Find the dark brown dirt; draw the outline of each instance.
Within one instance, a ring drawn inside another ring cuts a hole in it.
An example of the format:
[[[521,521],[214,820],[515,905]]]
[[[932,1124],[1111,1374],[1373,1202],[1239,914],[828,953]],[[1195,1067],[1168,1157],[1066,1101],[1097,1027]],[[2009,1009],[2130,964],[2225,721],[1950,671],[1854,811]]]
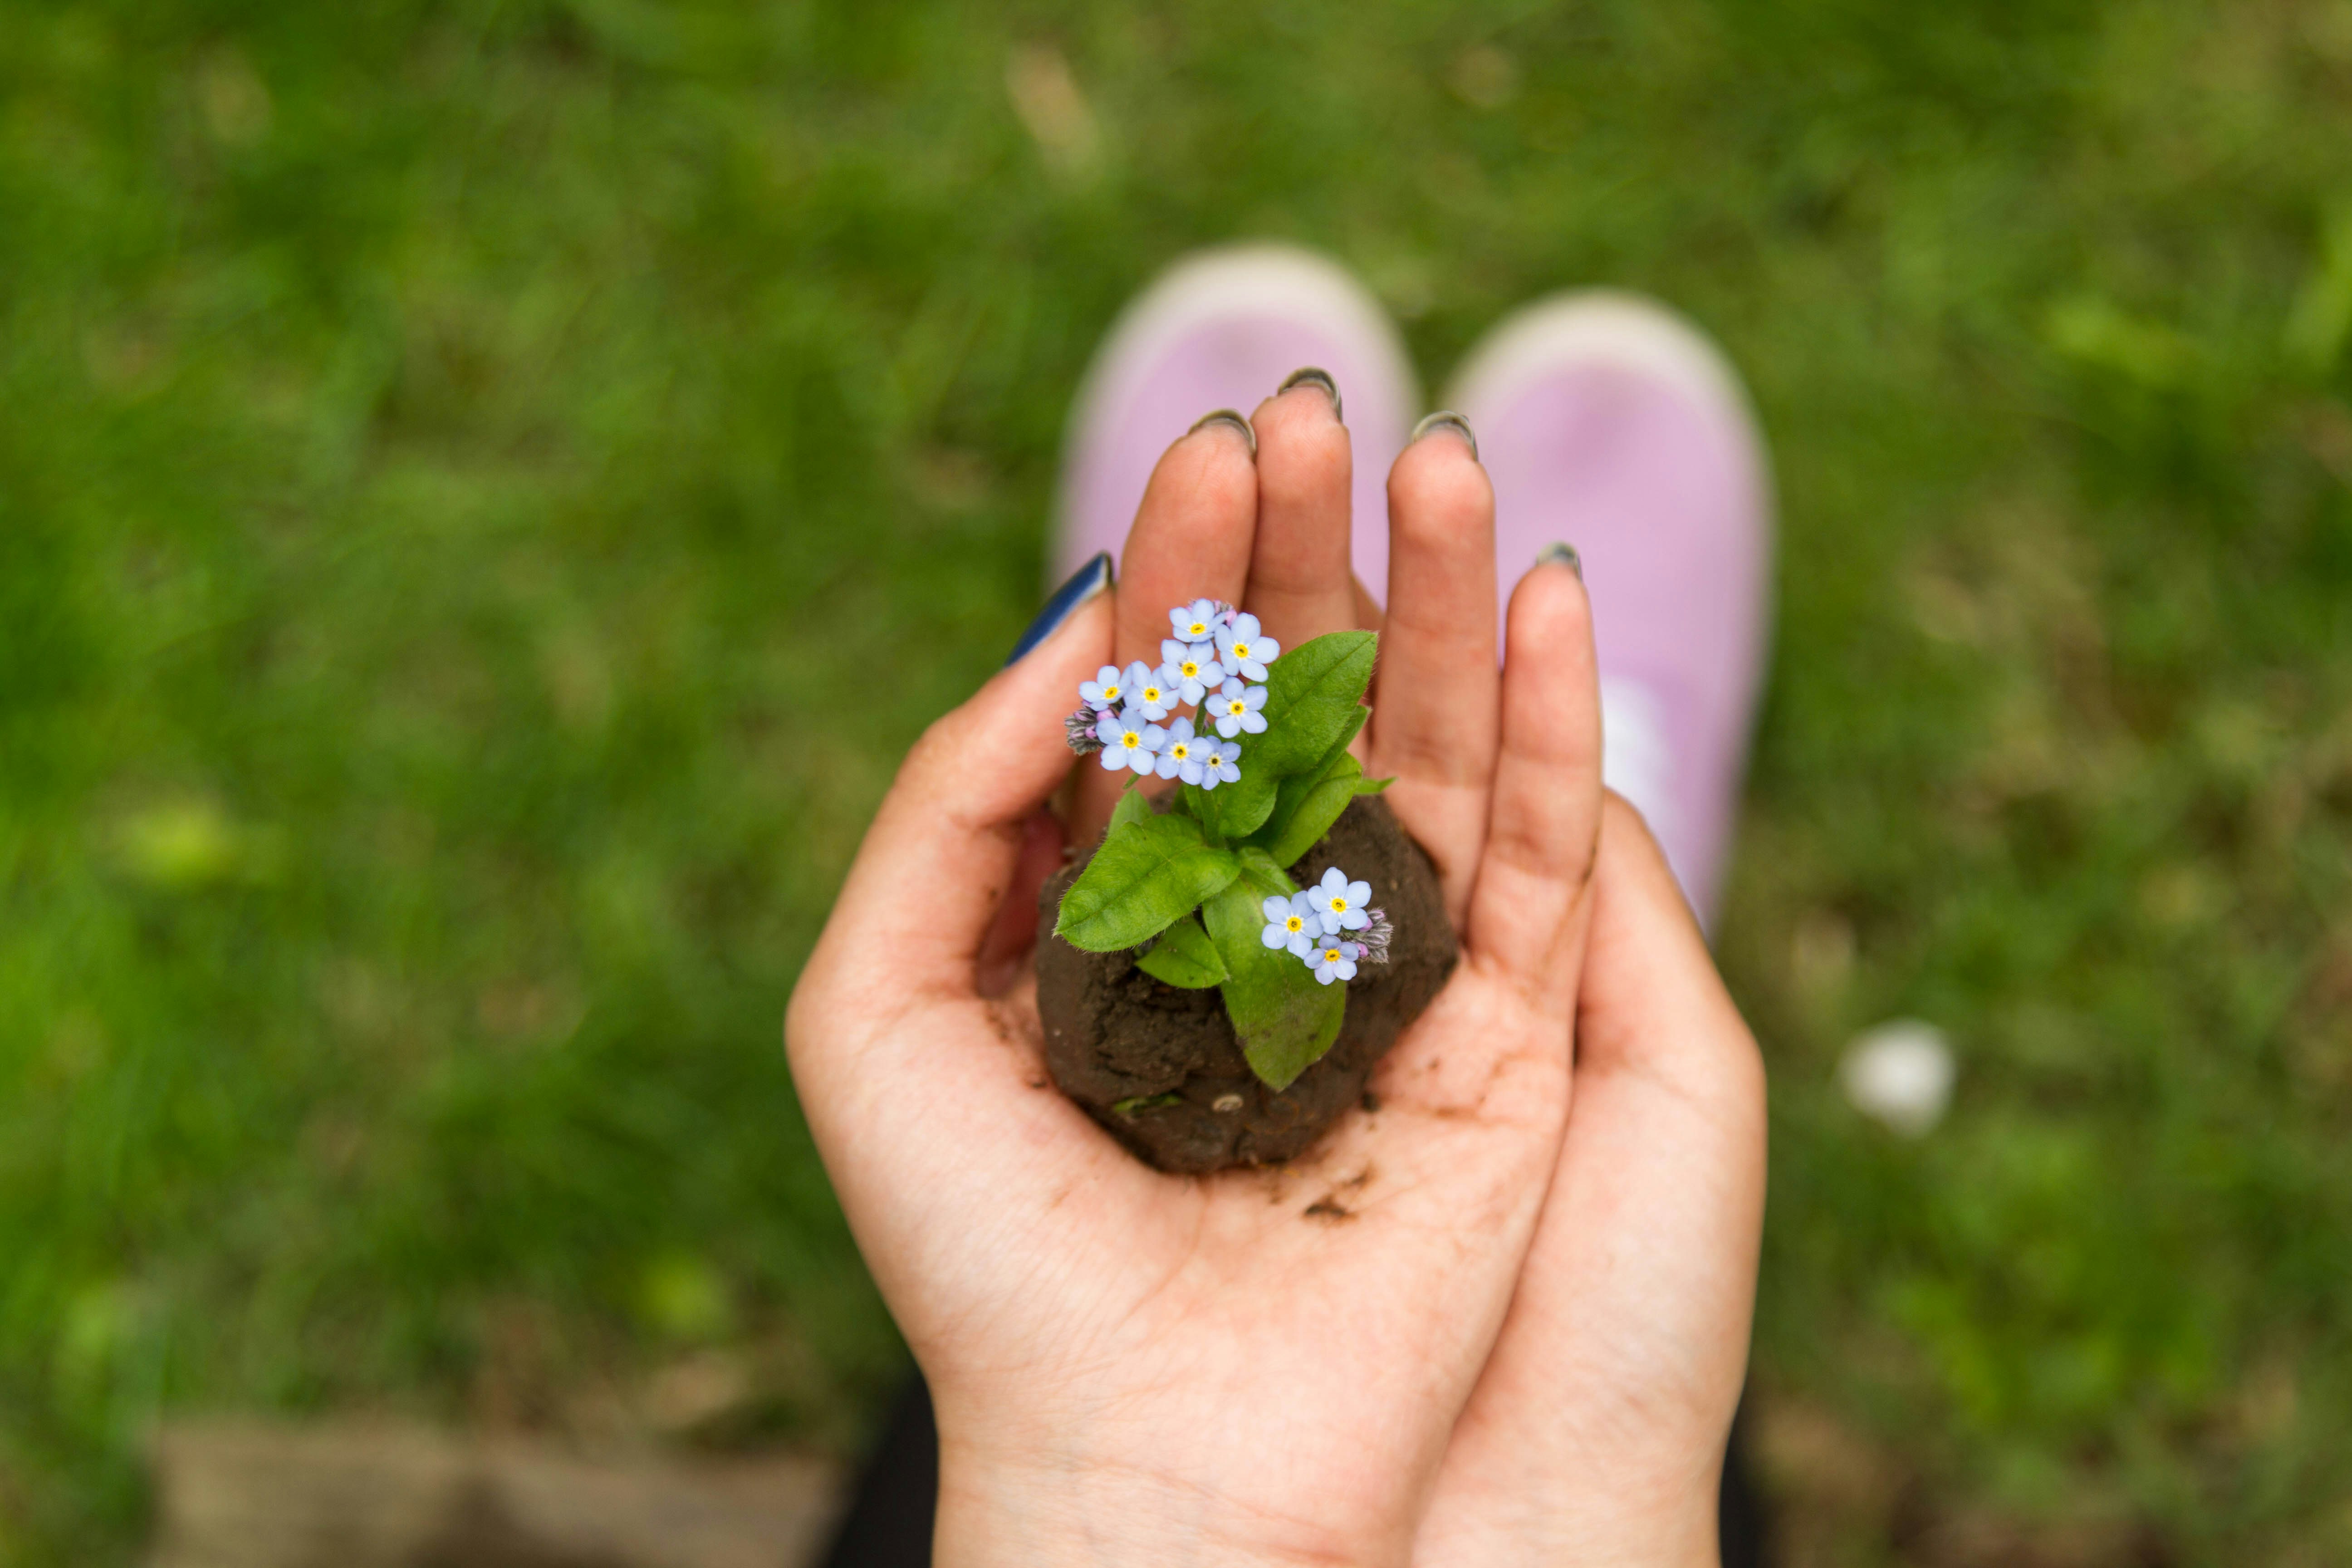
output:
[[[1038,998],[1049,1068],[1058,1087],[1141,1159],[1163,1171],[1194,1173],[1289,1160],[1305,1152],[1343,1111],[1365,1099],[1369,1072],[1441,988],[1458,954],[1433,867],[1380,798],[1354,800],[1327,837],[1289,869],[1295,881],[1309,886],[1335,863],[1372,886],[1372,903],[1386,910],[1396,931],[1388,965],[1362,965],[1349,990],[1341,1032],[1330,1051],[1279,1095],[1269,1091],[1249,1069],[1216,989],[1189,990],[1170,986],[1140,972],[1132,952],[1089,954],[1047,934],[1037,949]],[[1050,932],[1063,894],[1083,868],[1083,861],[1046,883],[1041,899],[1042,930]],[[1120,1113],[1113,1106],[1139,1099],[1160,1101]]]

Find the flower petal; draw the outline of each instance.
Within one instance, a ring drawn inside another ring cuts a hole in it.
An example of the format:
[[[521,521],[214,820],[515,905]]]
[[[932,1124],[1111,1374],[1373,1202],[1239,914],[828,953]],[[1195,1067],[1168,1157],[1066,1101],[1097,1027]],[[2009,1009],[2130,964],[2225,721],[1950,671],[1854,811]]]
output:
[[[1288,938],[1282,926],[1277,923],[1270,923],[1261,928],[1261,944],[1267,949],[1280,949],[1286,945]]]
[[[1368,906],[1371,893],[1369,882],[1364,880],[1355,880],[1348,883],[1346,892],[1351,905],[1360,907]]]

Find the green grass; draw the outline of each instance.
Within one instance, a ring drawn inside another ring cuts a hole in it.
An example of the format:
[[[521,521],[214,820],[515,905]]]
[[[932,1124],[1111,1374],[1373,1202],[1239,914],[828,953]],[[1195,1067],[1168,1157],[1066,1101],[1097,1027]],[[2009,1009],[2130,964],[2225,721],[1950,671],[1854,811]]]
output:
[[[782,999],[897,753],[998,660],[1034,607],[1060,426],[1076,374],[1122,298],[1191,245],[1290,236],[1348,259],[1391,303],[1431,383],[1508,306],[1564,283],[1644,288],[1715,330],[1749,377],[1774,444],[1784,517],[1779,641],[1723,951],[1775,1068],[1774,1184],[1755,1375],[1762,1452],[1806,1563],[2322,1563],[2352,1556],[2352,12],[2340,0],[1599,3],[1572,7],[1195,3],[1166,8],[365,0],[352,5],[0,1],[0,1562],[130,1563],[144,1520],[137,1441],[161,1412],[383,1410],[593,1432],[682,1357],[736,1357],[756,1395],[726,1440],[852,1441],[898,1353],[801,1128],[776,1040]],[[1832,1066],[1853,1029],[1899,1013],[1951,1029],[1964,1065],[1953,1117],[1927,1141],[1898,1146],[1843,1107]],[[1007,76],[1048,77],[1057,49],[1091,109],[1024,128]]]

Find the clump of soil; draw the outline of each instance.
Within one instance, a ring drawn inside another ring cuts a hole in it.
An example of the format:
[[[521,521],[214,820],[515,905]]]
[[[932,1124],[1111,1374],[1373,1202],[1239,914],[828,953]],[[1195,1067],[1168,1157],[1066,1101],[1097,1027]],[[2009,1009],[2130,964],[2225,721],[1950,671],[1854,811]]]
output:
[[[1349,994],[1341,1031],[1331,1049],[1279,1095],[1251,1072],[1217,990],[1171,987],[1139,970],[1132,952],[1090,954],[1046,933],[1037,948],[1038,998],[1047,1063],[1056,1085],[1139,1157],[1163,1171],[1194,1173],[1297,1157],[1362,1095],[1370,1069],[1441,988],[1458,955],[1437,877],[1426,854],[1406,835],[1384,800],[1366,795],[1352,802],[1323,840],[1289,869],[1295,882],[1310,887],[1334,864],[1372,886],[1372,904],[1384,909],[1395,929],[1389,964],[1362,964]],[[1083,860],[1047,882],[1041,898],[1042,931],[1050,933],[1063,895],[1083,868]]]

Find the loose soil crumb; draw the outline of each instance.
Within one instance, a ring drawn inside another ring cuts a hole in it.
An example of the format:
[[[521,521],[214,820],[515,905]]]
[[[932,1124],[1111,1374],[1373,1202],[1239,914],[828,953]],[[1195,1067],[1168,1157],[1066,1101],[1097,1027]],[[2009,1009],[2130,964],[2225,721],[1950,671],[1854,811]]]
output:
[[[1333,864],[1372,884],[1372,903],[1386,910],[1396,931],[1390,964],[1363,966],[1349,991],[1342,1029],[1331,1050],[1278,1096],[1266,1089],[1247,1066],[1217,991],[1173,988],[1140,972],[1132,952],[1087,954],[1048,934],[1037,945],[1038,1002],[1048,1068],[1058,1087],[1141,1159],[1164,1171],[1195,1173],[1291,1160],[1304,1152],[1351,1105],[1368,1102],[1365,1083],[1372,1068],[1441,988],[1458,954],[1434,868],[1381,799],[1368,795],[1352,802],[1328,836],[1290,869],[1295,882],[1310,886]],[[1080,861],[1047,882],[1040,900],[1045,931],[1050,931],[1063,894],[1084,867]],[[1354,1217],[1342,1208],[1318,1218]]]

